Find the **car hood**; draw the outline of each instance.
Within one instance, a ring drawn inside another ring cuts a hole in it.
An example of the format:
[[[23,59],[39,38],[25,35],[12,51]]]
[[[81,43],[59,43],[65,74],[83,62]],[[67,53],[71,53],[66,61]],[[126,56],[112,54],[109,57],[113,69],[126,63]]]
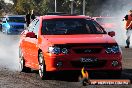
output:
[[[8,22],[9,25],[24,25],[26,23],[22,23],[12,22]]]
[[[90,35],[46,35],[43,37],[47,39],[46,40],[52,44],[62,44],[77,43],[93,43],[91,44],[96,43],[116,43],[116,42],[113,38],[106,34],[95,34],[97,35],[90,34],[92,35],[88,34]]]

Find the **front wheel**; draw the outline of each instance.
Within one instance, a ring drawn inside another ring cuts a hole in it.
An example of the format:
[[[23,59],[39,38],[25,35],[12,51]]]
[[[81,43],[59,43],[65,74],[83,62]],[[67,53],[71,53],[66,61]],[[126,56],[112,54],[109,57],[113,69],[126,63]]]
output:
[[[40,53],[39,54],[39,59],[38,57],[39,61],[39,75],[42,80],[46,79],[46,67],[44,59],[42,52]]]
[[[25,66],[25,62],[24,57],[20,49],[19,50],[19,61],[20,71],[23,72],[31,72],[31,68]]]

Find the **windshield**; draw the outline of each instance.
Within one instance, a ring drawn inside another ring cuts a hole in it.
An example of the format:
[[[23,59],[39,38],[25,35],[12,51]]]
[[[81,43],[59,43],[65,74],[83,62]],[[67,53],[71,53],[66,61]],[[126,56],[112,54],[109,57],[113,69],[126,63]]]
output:
[[[8,17],[7,20],[9,22],[16,22],[21,23],[25,23],[25,18],[23,17]]]
[[[73,34],[105,34],[106,32],[104,30],[99,24],[92,20],[86,19],[51,19],[49,20],[43,20],[42,33],[42,34],[49,35],[58,35]]]

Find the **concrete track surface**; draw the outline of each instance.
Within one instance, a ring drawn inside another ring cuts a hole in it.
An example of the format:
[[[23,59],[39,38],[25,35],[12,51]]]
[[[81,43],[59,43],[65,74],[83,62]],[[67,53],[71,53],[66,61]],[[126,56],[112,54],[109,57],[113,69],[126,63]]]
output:
[[[0,88],[132,88],[132,85],[89,85],[84,87],[80,82],[75,81],[63,76],[64,77],[56,77],[56,75],[53,76],[49,79],[45,80],[41,80],[39,77],[38,72],[34,71],[30,73],[25,73],[21,72],[21,73],[19,72],[18,57],[18,48],[19,36],[17,35],[5,35],[1,33],[0,34]],[[123,54],[123,70],[121,78],[124,79],[130,79],[132,82],[132,48],[128,49],[122,48]]]

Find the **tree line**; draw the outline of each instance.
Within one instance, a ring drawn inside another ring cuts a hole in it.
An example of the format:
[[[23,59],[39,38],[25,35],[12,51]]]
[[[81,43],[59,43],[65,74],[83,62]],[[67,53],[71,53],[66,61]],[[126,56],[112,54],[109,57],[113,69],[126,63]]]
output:
[[[36,15],[44,15],[48,12],[54,12],[55,8],[55,4],[54,6],[55,0],[12,0],[14,4],[7,4],[3,2],[5,1],[1,0],[0,1],[0,12],[10,13],[22,15],[26,14],[28,11],[33,10]],[[86,0],[86,13],[84,14],[91,16],[98,16],[103,14],[104,15],[110,15],[111,13],[111,11],[115,11],[115,12],[119,10],[119,8],[122,9],[125,4],[126,6],[126,1],[132,1],[130,0]],[[57,2],[57,12],[63,12],[70,13],[71,3],[71,1],[69,0],[56,0]],[[74,12],[78,14],[82,15],[83,11],[83,0],[74,0]]]

